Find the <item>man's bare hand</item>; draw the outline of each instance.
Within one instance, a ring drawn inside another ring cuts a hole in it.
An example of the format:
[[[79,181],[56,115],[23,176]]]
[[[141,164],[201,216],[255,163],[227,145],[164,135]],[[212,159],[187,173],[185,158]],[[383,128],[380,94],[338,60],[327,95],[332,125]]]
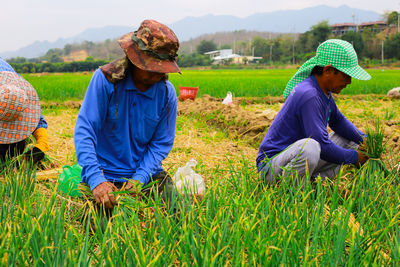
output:
[[[95,188],[94,187],[93,194],[95,199],[98,204],[103,204],[106,208],[111,209],[116,205],[116,202],[115,195],[111,193],[118,190],[113,183],[107,182],[103,182]]]
[[[360,168],[369,158],[369,157],[360,151],[357,151],[358,155],[358,159],[356,163],[355,162],[356,167]]]

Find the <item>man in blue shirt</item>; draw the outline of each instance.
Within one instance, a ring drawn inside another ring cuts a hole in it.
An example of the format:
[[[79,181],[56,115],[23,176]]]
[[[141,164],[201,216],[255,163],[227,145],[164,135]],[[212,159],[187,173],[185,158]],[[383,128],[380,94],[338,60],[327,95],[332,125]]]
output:
[[[285,176],[296,175],[302,179],[302,187],[306,182],[306,172],[312,179],[320,175],[323,179],[336,177],[342,164],[355,164],[359,166],[365,163],[368,157],[355,149],[364,141],[365,135],[354,126],[338,109],[331,93],[339,94],[351,81],[351,77],[363,80],[372,78],[358,64],[357,56],[351,44],[342,40],[331,39],[323,43],[318,47],[316,55],[302,66],[289,82],[283,94],[287,99],[268,130],[260,146],[257,158],[257,166],[262,178],[268,185]],[[334,131],[329,134],[327,130],[328,125]]]
[[[136,32],[126,34],[119,38],[118,42],[125,53],[126,57],[103,66],[95,72],[88,88],[76,122],[74,139],[78,162],[82,167],[82,182],[88,184],[98,204],[103,204],[108,209],[112,209],[116,202],[113,192],[122,187],[133,192],[147,190],[145,186],[151,182],[158,182],[159,193],[167,187],[172,188],[172,181],[170,177],[162,168],[162,162],[168,155],[172,148],[175,136],[177,109],[177,97],[174,87],[166,78],[166,74],[172,72],[180,72],[176,59],[179,42],[173,31],[166,26],[154,20],[144,20]]]

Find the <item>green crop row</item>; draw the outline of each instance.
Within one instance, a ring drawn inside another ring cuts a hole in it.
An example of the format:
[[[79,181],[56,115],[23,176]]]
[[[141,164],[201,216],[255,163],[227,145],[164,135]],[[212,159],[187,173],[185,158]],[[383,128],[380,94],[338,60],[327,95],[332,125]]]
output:
[[[217,97],[224,97],[229,90],[237,96],[252,96],[261,97],[266,95],[277,96],[282,95],[283,90],[290,79],[297,71],[293,69],[264,69],[262,70],[192,70],[182,71],[182,75],[178,74],[170,74],[170,81],[174,84],[177,89],[180,86],[188,86],[199,87],[199,95],[208,94]],[[350,95],[361,94],[386,94],[388,90],[399,86],[398,82],[400,75],[400,70],[368,70],[372,77],[370,81],[360,81],[352,78],[352,84],[346,87],[341,93]]]
[[[36,90],[39,96],[40,100],[49,101],[59,101],[61,102],[69,100],[81,100],[83,99],[93,73],[86,74],[80,73],[64,73],[56,74],[37,75],[33,74],[24,74],[23,76],[27,81],[31,83]]]
[[[276,186],[264,187],[253,167],[244,161],[238,169],[216,169],[210,178],[205,195],[201,201],[192,201],[187,197],[182,198],[176,197],[176,202],[166,208],[159,198],[141,205],[134,198],[121,196],[119,204],[115,209],[113,220],[100,232],[100,224],[95,224],[98,230],[92,236],[88,227],[81,223],[79,207],[84,201],[58,195],[57,188],[51,184],[45,186],[35,180],[35,174],[27,170],[16,172],[10,168],[0,173],[3,177],[0,183],[0,200],[2,204],[0,211],[0,266],[91,266],[95,265],[116,266],[224,266],[305,265],[318,266],[362,266],[366,265],[395,266],[400,263],[400,245],[399,174],[394,171],[383,179],[386,174],[365,168],[353,174],[355,179],[347,184],[351,194],[344,197],[339,184],[350,175],[340,176],[329,186],[319,180],[312,187],[309,183],[304,190],[297,189],[287,180]],[[175,212],[174,207],[180,212]]]
[[[205,94],[217,97],[224,97],[228,91],[233,92],[235,96],[252,96],[261,97],[266,95],[277,96],[282,95],[283,90],[289,80],[297,70],[293,69],[277,69],[245,70],[182,70],[182,74],[170,74],[169,79],[174,85],[179,95],[179,86],[195,87],[199,87],[198,96]],[[67,73],[65,74],[49,74],[40,76],[27,74],[23,76],[34,86],[42,100],[49,101],[55,101],[76,100],[83,99],[87,87],[90,81],[91,74],[76,73],[76,74]],[[373,77],[368,81],[360,81],[353,79],[352,83],[341,94],[386,94],[388,90],[398,86],[398,77],[400,77],[400,70],[367,70]]]

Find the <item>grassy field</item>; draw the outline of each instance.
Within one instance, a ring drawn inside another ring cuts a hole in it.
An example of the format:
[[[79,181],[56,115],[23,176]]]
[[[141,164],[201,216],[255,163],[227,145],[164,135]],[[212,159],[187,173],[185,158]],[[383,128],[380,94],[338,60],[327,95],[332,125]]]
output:
[[[194,116],[179,116],[176,141],[173,150],[163,166],[172,173],[193,156],[200,164],[194,169],[206,179],[207,191],[202,200],[193,202],[188,198],[176,199],[181,213],[177,217],[171,208],[165,209],[159,198],[146,203],[121,195],[112,222],[108,224],[104,232],[98,231],[93,235],[80,221],[85,200],[81,198],[71,198],[57,192],[57,183],[53,180],[44,181],[29,170],[17,172],[11,167],[1,171],[0,200],[4,203],[0,209],[0,265],[39,265],[90,266],[94,265],[117,266],[131,265],[162,266],[239,266],[289,265],[358,266],[362,265],[397,266],[400,261],[400,190],[399,157],[388,155],[385,159],[391,174],[364,168],[360,170],[346,167],[335,180],[323,182],[318,178],[315,184],[310,184],[302,191],[285,181],[275,186],[265,187],[260,180],[254,164],[256,150],[247,145],[245,140],[234,140],[221,130]],[[46,112],[49,122],[60,116],[69,122],[52,124],[51,134],[72,143],[73,122],[76,117],[77,110],[50,110]],[[57,148],[62,153],[73,153],[73,148],[64,145]],[[51,149],[61,141],[52,139]]]
[[[352,182],[348,177],[340,176],[331,183],[318,182],[302,191],[289,186],[285,181],[278,186],[265,187],[261,184],[255,171],[245,161],[226,169],[215,169],[208,177],[207,192],[202,201],[193,202],[186,198],[176,201],[180,211],[178,218],[171,208],[164,209],[160,200],[140,203],[131,198],[121,196],[112,223],[108,224],[104,232],[98,231],[93,236],[78,222],[84,200],[64,198],[57,193],[56,187],[36,182],[34,174],[27,171],[16,174],[9,170],[3,174],[5,178],[0,189],[0,200],[4,203],[0,213],[0,264],[5,265],[45,265],[58,266],[62,265],[151,266],[238,266],[289,265],[358,266],[363,265],[396,266],[400,263],[399,191],[399,175],[391,175],[382,180],[384,173],[371,173],[367,168],[353,173]],[[339,184],[345,181],[352,194],[345,196]]]
[[[83,99],[93,73],[58,73],[56,74],[49,74],[45,75],[37,74],[27,74],[22,76],[31,83],[38,93],[39,97],[42,101],[58,101],[60,102],[68,100],[79,100]]]
[[[174,74],[170,74],[170,80],[177,88],[180,86],[199,86],[199,95],[208,94],[217,97],[224,97],[227,91],[231,91],[237,96],[266,96],[264,95],[278,96],[282,95],[283,90],[290,79],[297,71],[293,69],[273,69],[271,70],[195,70],[182,71],[182,75]],[[389,89],[399,86],[398,77],[400,77],[400,70],[367,70],[373,78],[369,81],[360,81],[353,79],[351,84],[341,93],[350,95],[361,94],[386,94]]]
[[[296,71],[293,69],[267,69],[263,70],[182,70],[182,75],[178,74],[170,74],[170,80],[178,91],[179,86],[199,86],[199,96],[206,94],[217,97],[224,97],[227,91],[233,92],[235,96],[266,96],[264,95],[278,96],[282,95],[283,90],[289,80]],[[55,101],[78,100],[83,98],[91,77],[91,73],[71,74],[52,74],[41,76],[30,74],[23,76],[35,87],[42,101]],[[388,90],[399,86],[400,70],[368,70],[372,77],[371,81],[359,81],[353,79],[353,83],[346,88],[342,93],[351,95],[362,94],[386,94]]]
[[[72,198],[57,191],[57,179],[49,179],[28,169],[17,171],[10,166],[0,170],[0,200],[3,204],[0,208],[0,266],[91,266],[95,265],[114,266],[272,266],[280,265],[323,266],[398,266],[400,262],[400,139],[399,101],[382,96],[358,95],[337,98],[338,108],[362,131],[377,118],[381,119],[388,147],[382,158],[389,172],[374,168],[367,164],[361,170],[347,165],[334,180],[323,181],[317,178],[314,184],[308,183],[304,190],[290,185],[288,179],[269,187],[263,185],[256,170],[255,161],[260,141],[271,121],[263,117],[264,111],[277,112],[283,104],[279,101],[269,102],[265,97],[236,99],[232,106],[221,105],[219,99],[204,98],[191,102],[179,102],[176,137],[174,147],[162,166],[172,175],[192,157],[199,162],[195,169],[206,181],[206,193],[202,200],[194,201],[187,197],[177,197],[175,205],[180,211],[178,216],[171,206],[165,207],[159,199],[142,202],[121,194],[112,222],[108,223],[104,232],[98,230],[93,236],[81,221],[84,207],[87,203],[84,198]],[[227,90],[236,91],[228,87],[228,76],[234,76],[245,84],[246,78],[254,77],[258,84],[268,82],[266,74],[276,77],[275,82],[284,84],[295,70],[184,71],[182,76],[171,74],[171,81],[176,85],[191,86],[194,80],[204,82],[199,91],[205,94],[208,76],[209,94],[219,97],[225,96]],[[55,167],[76,163],[73,135],[78,108],[49,106],[43,112],[49,124],[50,149],[48,155]],[[82,74],[36,76],[24,75],[38,90],[42,100],[58,102],[69,99],[81,100],[91,76]],[[395,87],[397,71],[375,71],[370,71],[376,80],[388,87]],[[253,119],[256,124],[264,123],[256,135],[249,135],[254,128]],[[70,86],[81,89],[62,94]],[[386,94],[387,87],[376,93]]]

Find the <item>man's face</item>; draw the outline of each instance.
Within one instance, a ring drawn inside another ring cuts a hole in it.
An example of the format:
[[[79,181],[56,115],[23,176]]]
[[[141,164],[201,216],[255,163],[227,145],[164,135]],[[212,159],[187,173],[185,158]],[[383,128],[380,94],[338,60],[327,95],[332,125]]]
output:
[[[135,68],[134,71],[133,76],[135,83],[139,83],[146,86],[146,87],[150,87],[154,84],[160,81],[165,75],[164,73],[151,72],[137,68]]]
[[[330,84],[330,91],[333,93],[338,94],[349,84],[351,84],[351,76],[348,75],[340,71],[335,71],[337,72],[334,72],[331,78],[332,78]]]

